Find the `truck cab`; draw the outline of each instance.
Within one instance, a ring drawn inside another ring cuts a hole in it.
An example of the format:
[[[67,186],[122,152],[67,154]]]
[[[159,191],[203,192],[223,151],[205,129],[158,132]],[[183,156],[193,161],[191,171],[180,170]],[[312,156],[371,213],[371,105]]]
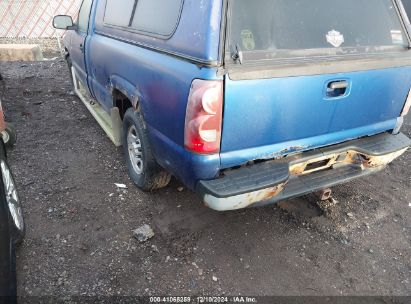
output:
[[[318,0],[307,6],[306,1],[268,0],[216,0],[210,1],[182,0],[124,0],[121,6],[114,0],[84,0],[76,24],[69,16],[57,16],[53,22],[56,28],[68,30],[64,42],[75,91],[93,114],[115,144],[123,147],[127,166],[132,180],[141,190],[150,191],[166,186],[172,174],[180,179],[186,186],[199,194],[207,206],[220,211],[265,205],[333,186],[379,171],[407,150],[411,141],[399,131],[411,105],[411,78],[410,25],[400,0],[356,0],[340,1]]]

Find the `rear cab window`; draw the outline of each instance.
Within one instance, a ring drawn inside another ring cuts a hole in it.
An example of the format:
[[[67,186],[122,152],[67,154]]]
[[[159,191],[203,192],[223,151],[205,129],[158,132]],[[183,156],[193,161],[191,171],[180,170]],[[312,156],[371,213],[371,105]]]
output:
[[[398,53],[408,50],[410,43],[403,22],[400,17],[396,3],[392,0],[319,0],[308,2],[304,0],[256,0],[252,1],[244,0],[229,1],[228,38],[226,56],[233,57],[233,49],[241,53],[244,62],[267,61],[306,60],[330,58],[350,58]]]

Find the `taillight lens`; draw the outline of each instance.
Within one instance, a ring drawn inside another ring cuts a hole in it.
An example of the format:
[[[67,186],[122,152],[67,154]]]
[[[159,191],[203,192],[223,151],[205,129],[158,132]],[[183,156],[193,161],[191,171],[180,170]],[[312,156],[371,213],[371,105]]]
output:
[[[404,106],[403,110],[401,114],[401,117],[403,117],[407,115],[408,114],[411,107],[411,90],[410,90],[407,100]]]
[[[185,148],[193,152],[203,154],[211,154],[218,153],[220,150],[222,123],[223,101],[223,81],[194,80],[192,84],[188,100],[185,124]]]

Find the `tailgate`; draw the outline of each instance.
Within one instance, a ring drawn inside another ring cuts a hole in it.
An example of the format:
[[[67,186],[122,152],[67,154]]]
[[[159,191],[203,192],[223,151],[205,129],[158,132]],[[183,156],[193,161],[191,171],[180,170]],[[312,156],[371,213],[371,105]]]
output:
[[[385,69],[345,73],[266,79],[246,80],[232,80],[228,74],[225,84],[225,101],[221,156],[223,167],[235,166],[250,160],[267,159],[297,151],[301,151],[346,141],[351,139],[380,133],[394,128],[406,100],[411,84],[411,67],[398,67]],[[329,94],[334,83],[337,88]]]

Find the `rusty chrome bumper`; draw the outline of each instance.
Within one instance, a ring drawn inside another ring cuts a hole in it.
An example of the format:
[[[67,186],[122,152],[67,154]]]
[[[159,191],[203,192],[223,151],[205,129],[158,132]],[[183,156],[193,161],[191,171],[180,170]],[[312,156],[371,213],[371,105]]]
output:
[[[380,171],[405,152],[411,144],[410,139],[403,134],[394,135],[387,133],[364,138],[279,159],[256,164],[238,169],[225,171],[219,179],[208,181],[201,181],[196,190],[202,197],[206,205],[214,210],[221,211],[233,210],[269,204],[294,197],[303,195],[339,184]]]

